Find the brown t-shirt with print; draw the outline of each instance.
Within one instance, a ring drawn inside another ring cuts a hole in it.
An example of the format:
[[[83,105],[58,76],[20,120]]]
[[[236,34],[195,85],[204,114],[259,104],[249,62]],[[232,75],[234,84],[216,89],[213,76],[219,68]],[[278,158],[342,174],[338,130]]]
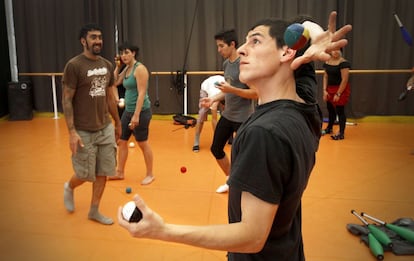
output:
[[[92,131],[97,131],[102,129],[111,123],[106,96],[108,91],[112,91],[109,89],[113,84],[114,80],[112,72],[113,68],[111,63],[106,59],[100,56],[96,61],[88,58],[82,54],[81,54],[68,61],[65,67],[62,82],[64,87],[75,89],[75,94],[72,101],[74,114],[74,125],[77,130]]]

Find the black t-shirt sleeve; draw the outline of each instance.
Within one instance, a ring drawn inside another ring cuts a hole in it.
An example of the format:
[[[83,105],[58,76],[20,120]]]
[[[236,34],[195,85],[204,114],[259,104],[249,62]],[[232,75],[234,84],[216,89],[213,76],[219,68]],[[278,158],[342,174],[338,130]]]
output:
[[[344,61],[340,63],[339,66],[340,69],[351,68],[351,65],[349,61]]]
[[[317,102],[316,97],[317,84],[315,72],[314,68],[313,63],[310,63],[302,65],[293,73],[295,73],[296,91],[300,98],[301,97],[307,103],[308,103],[312,104]]]

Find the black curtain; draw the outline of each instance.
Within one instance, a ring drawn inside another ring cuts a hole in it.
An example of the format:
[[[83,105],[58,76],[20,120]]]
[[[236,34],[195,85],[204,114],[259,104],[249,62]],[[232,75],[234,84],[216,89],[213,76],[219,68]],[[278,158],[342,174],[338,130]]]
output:
[[[40,72],[62,72],[65,64],[69,59],[82,51],[78,38],[78,32],[81,26],[88,22],[100,23],[104,31],[104,45],[103,56],[112,61],[116,54],[115,23],[119,30],[119,43],[126,40],[137,44],[140,48],[140,60],[153,72],[198,71],[212,71],[221,70],[223,60],[217,53],[213,35],[223,28],[236,28],[239,35],[239,42],[243,42],[249,26],[258,19],[269,16],[288,18],[301,14],[310,15],[325,28],[330,10],[338,10],[338,27],[348,23],[353,24],[353,31],[348,36],[349,44],[344,51],[344,55],[352,64],[352,69],[408,69],[414,66],[414,50],[404,42],[392,13],[396,12],[410,33],[414,35],[414,0],[367,0],[363,1],[343,0],[74,0],[70,1],[58,0],[13,0],[19,73]],[[414,115],[414,95],[409,95],[405,101],[400,102],[396,101],[410,74],[372,74],[351,74],[350,80],[352,89],[351,102],[347,108],[349,116],[358,117],[369,115]],[[175,113],[182,112],[183,104],[183,95],[173,84],[173,75],[153,75],[150,79],[150,95],[153,102],[159,97],[160,107],[153,107],[154,113]],[[50,77],[29,77],[33,85],[34,109],[38,111],[53,111]],[[198,99],[200,84],[207,75],[190,75],[188,81],[188,113],[198,112]],[[57,77],[59,109],[60,111],[60,78]],[[318,97],[325,108],[319,91]],[[318,69],[322,68],[318,62]]]
[[[354,69],[409,69],[414,67],[414,47],[409,45],[405,42],[395,21],[393,14],[395,11],[403,23],[412,36],[414,35],[414,18],[413,14],[414,6],[414,1],[404,0],[393,0],[385,1],[349,1],[354,5],[346,11],[349,21],[352,21],[354,30],[351,37],[351,45],[345,49],[350,51],[344,55],[351,60]],[[411,74],[355,74],[351,76],[351,83],[353,87],[352,102],[349,108],[355,116],[374,115],[414,115],[414,98],[412,94],[404,102],[399,102],[398,98],[405,87],[406,82]]]

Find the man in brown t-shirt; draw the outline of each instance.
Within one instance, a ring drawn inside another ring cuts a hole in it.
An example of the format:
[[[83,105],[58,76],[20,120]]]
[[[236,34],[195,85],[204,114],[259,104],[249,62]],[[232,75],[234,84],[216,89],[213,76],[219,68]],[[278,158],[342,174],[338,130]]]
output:
[[[116,142],[121,132],[121,126],[113,90],[112,91],[114,81],[112,64],[107,60],[99,55],[102,49],[102,31],[98,25],[89,24],[84,26],[80,32],[80,41],[83,47],[83,52],[68,61],[64,70],[63,81],[63,97],[62,102],[64,114],[69,132],[69,143],[72,154],[72,163],[75,174],[64,185],[64,205],[69,212],[74,212],[73,190],[87,181],[93,182],[91,206],[89,212],[88,218],[97,222],[108,225],[113,224],[113,220],[99,213],[99,206],[106,183],[107,176],[115,176],[116,158]],[[111,115],[115,123],[115,130],[110,116]]]

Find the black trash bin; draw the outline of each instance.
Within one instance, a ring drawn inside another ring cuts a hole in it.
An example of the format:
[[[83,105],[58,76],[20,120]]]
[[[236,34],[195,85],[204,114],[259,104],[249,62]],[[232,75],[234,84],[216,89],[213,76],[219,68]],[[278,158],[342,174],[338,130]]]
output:
[[[31,120],[33,117],[33,109],[32,90],[32,86],[30,82],[9,82],[8,87],[8,92],[9,114],[9,121],[26,120]]]

